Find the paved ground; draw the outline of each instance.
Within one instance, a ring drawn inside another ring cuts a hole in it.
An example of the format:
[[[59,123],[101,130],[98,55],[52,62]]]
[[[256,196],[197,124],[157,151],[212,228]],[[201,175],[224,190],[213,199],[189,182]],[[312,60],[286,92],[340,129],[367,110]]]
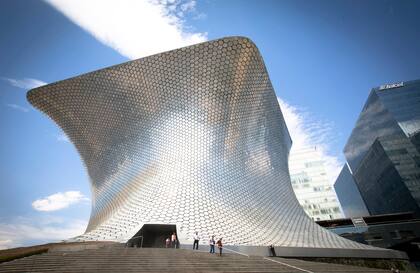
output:
[[[110,272],[173,272],[186,273],[190,272],[199,273],[216,273],[220,272],[227,273],[263,273],[276,272],[305,273],[358,272],[367,272],[371,273],[390,272],[389,270],[382,270],[367,268],[304,261],[292,259],[251,257],[235,254],[226,254],[222,257],[204,252],[180,249],[126,248],[120,245],[113,245],[100,248],[75,251],[56,251],[24,258],[0,264],[0,272],[99,272],[103,273]]]

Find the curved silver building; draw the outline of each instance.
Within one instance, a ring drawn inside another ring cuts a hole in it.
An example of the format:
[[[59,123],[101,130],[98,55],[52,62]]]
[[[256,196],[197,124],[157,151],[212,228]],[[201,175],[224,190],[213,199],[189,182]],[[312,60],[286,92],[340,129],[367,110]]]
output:
[[[82,240],[126,240],[133,236],[146,224],[176,225],[181,244],[191,242],[194,232],[198,231],[206,242],[211,235],[223,237],[226,245],[237,246],[264,246],[272,244],[287,249],[318,249],[365,250],[375,256],[388,256],[391,252],[356,243],[342,238],[321,228],[308,218],[297,201],[291,186],[288,169],[288,156],[291,140],[259,50],[248,38],[231,37],[195,45],[128,62],[34,89],[28,92],[28,100],[58,124],[75,145],[87,169],[91,183],[93,205],[89,224]]]

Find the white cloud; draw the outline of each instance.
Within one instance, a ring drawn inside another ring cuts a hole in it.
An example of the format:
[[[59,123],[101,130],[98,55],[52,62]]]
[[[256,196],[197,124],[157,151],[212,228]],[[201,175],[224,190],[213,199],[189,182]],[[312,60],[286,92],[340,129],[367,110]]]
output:
[[[131,59],[134,59],[185,46],[206,41],[207,37],[207,33],[188,31],[189,27],[185,23],[184,17],[186,13],[191,12],[195,10],[195,1],[172,1],[166,0],[158,1],[108,0],[74,0],[70,1],[64,0],[45,0],[51,5],[62,13],[75,23],[95,37],[99,41],[116,50],[123,55]]]
[[[29,112],[29,109],[25,107],[15,104],[7,104],[5,105],[15,110],[17,110],[23,112]]]
[[[4,249],[13,248],[14,246],[14,244],[12,240],[11,239],[7,239],[1,240],[0,238],[0,250]],[[1,230],[0,232],[0,237],[1,235]]]
[[[6,78],[1,78],[6,81],[11,85],[20,88],[28,90],[31,89],[42,86],[47,84],[47,83],[40,80],[35,79],[31,78],[18,79]]]
[[[70,141],[70,140],[67,135],[63,134],[65,133],[61,133],[57,135],[56,138],[58,142],[65,142],[69,143]]]
[[[194,1],[186,1],[186,2],[181,4],[180,7],[181,10],[185,12],[195,10],[196,2]]]
[[[16,217],[12,219],[7,219],[7,224],[5,219],[0,219],[0,249],[4,249],[45,243],[63,240],[83,234],[87,225],[87,221],[78,219],[64,219],[47,216],[45,217],[28,218],[22,217]]]
[[[333,183],[341,170],[343,163],[332,152],[331,144],[335,142],[334,137],[335,132],[333,123],[315,118],[313,114],[302,108],[290,105],[282,99],[278,98],[279,103],[293,142],[291,153],[292,153],[296,150],[307,147],[312,147],[316,146],[325,162],[326,169],[330,178],[330,182]]]
[[[32,203],[32,207],[36,210],[41,211],[54,211],[66,208],[73,204],[75,204],[84,201],[88,201],[89,199],[83,195],[80,191],[69,191],[65,192],[59,192],[46,197],[46,198],[36,200]]]

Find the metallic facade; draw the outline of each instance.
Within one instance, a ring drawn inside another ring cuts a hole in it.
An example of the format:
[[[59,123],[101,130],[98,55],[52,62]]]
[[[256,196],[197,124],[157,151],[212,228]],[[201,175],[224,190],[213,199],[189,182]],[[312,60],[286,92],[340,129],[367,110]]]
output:
[[[118,65],[34,89],[28,92],[28,100],[60,126],[77,148],[89,174],[93,196],[91,218],[85,234],[79,239],[92,240],[123,240],[131,237],[145,224],[176,224],[181,243],[190,241],[194,232],[198,231],[205,240],[213,234],[224,239],[226,245],[248,245],[259,246],[273,244],[286,247],[369,249],[374,248],[344,239],[318,226],[306,215],[293,194],[288,169],[288,156],[291,140],[260,53],[253,43],[246,38],[232,37],[190,46]]]

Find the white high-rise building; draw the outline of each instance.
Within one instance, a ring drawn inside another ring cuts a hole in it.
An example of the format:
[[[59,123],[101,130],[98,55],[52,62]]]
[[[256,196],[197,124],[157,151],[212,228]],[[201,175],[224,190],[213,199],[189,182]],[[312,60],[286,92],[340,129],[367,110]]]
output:
[[[289,158],[289,171],[290,173],[292,186],[299,202],[309,217],[316,221],[343,218],[338,199],[325,168],[324,163],[325,163],[316,147],[309,147],[296,150],[292,149]]]

